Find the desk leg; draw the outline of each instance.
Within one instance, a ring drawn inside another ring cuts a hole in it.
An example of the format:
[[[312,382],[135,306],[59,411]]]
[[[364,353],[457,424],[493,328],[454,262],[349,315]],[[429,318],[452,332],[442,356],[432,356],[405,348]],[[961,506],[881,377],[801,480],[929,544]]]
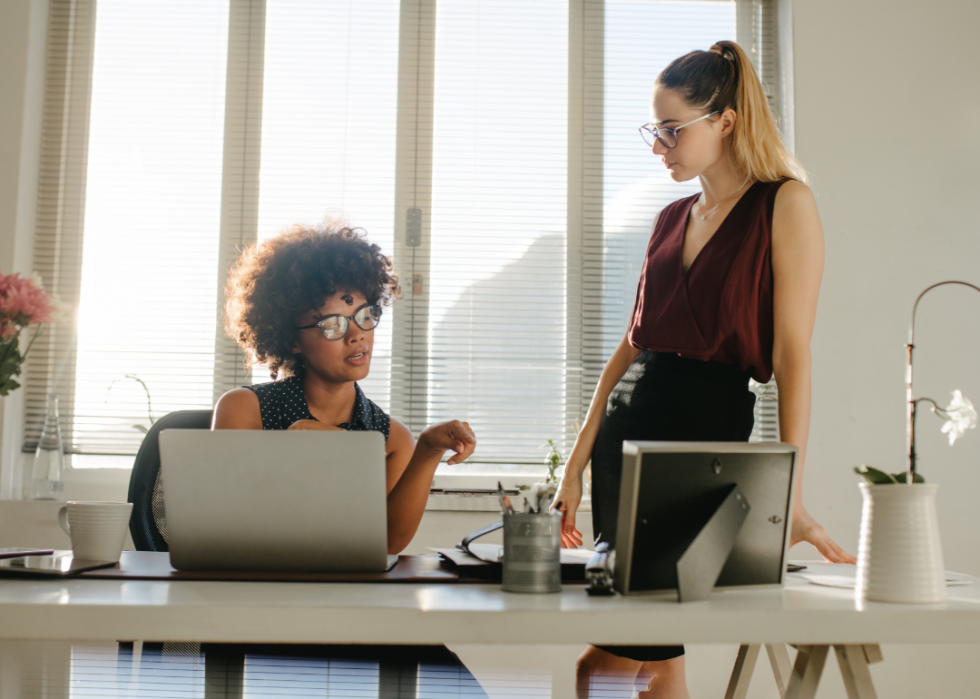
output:
[[[814,699],[819,682],[828,653],[829,647],[825,645],[800,645],[788,687],[786,692],[785,699]]]
[[[745,699],[760,650],[760,644],[742,644],[739,649],[735,664],[724,699]]]
[[[879,644],[866,644],[862,646],[868,664],[873,664],[883,661],[883,656]]]
[[[243,699],[245,653],[243,649],[239,649],[234,646],[210,646],[204,645],[202,649],[205,663],[205,699]]]
[[[68,699],[70,695],[71,663],[71,643],[56,641],[0,641],[0,698],[5,699],[29,699],[40,697],[47,699]]]
[[[379,686],[378,695],[379,699],[398,699],[409,696],[415,696],[417,690],[419,667],[418,660],[400,663],[391,659],[384,659],[379,664]]]
[[[141,665],[144,641],[142,640],[133,641],[130,681],[136,683],[139,679],[139,673]]]
[[[880,648],[876,645],[863,646],[859,645],[835,645],[834,647],[847,693],[849,699],[877,699],[869,669],[869,662],[876,662],[882,659]]]
[[[792,665],[790,661],[786,645],[782,643],[765,645],[777,687],[780,699],[785,699],[792,671]]]

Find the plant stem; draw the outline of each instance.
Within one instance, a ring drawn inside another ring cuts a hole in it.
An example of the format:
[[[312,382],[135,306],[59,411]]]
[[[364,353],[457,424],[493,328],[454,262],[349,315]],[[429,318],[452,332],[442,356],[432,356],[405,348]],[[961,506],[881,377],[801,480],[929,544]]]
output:
[[[3,353],[0,357],[0,365],[7,360],[11,348],[16,348],[19,343],[20,330],[16,335],[8,340],[10,341],[5,344]]]
[[[39,324],[34,334],[29,343],[22,356],[22,361],[26,360],[28,353],[36,340],[41,333],[44,325]]]
[[[915,322],[917,308],[924,295],[936,287],[947,285],[960,285],[980,292],[980,287],[963,281],[949,280],[931,285],[921,292],[914,302],[909,325],[908,342],[906,346],[907,354],[906,380],[907,422],[907,440],[908,474],[907,481],[910,486],[914,483],[916,468],[915,435],[916,401],[913,391],[913,358]]]
[[[152,416],[152,405],[150,392],[147,385],[141,378],[134,374],[126,374],[126,377],[138,382],[143,388],[147,396],[148,416],[151,427],[154,423],[154,419]]]

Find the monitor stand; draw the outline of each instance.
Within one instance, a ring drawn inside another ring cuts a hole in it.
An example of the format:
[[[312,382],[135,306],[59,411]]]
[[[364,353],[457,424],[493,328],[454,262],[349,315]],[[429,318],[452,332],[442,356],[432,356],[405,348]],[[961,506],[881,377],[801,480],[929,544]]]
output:
[[[724,566],[751,508],[737,484],[731,484],[727,495],[677,562],[678,602],[704,600],[708,598]]]

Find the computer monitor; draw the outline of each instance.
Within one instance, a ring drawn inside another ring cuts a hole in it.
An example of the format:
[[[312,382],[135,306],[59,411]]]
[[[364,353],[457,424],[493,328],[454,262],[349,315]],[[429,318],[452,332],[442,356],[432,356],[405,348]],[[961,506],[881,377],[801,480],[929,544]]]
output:
[[[677,589],[680,602],[705,598],[716,588],[781,586],[784,579],[789,539],[797,447],[782,443],[672,442],[624,441],[624,456],[616,550],[614,588],[622,594],[656,593]]]

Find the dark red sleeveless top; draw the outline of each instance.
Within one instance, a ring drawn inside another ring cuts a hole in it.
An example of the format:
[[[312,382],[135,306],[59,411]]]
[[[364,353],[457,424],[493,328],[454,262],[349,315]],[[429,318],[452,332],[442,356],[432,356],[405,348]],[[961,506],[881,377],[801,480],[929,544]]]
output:
[[[771,226],[776,193],[785,180],[766,183],[756,182],[742,196],[694,260],[686,275],[683,269],[682,251],[689,214],[700,194],[679,200],[663,208],[651,238],[638,286],[635,306],[628,333],[630,343],[637,348],[660,352],[670,352],[689,358],[735,365],[763,384],[772,377],[773,325],[773,276],[771,258]]]

